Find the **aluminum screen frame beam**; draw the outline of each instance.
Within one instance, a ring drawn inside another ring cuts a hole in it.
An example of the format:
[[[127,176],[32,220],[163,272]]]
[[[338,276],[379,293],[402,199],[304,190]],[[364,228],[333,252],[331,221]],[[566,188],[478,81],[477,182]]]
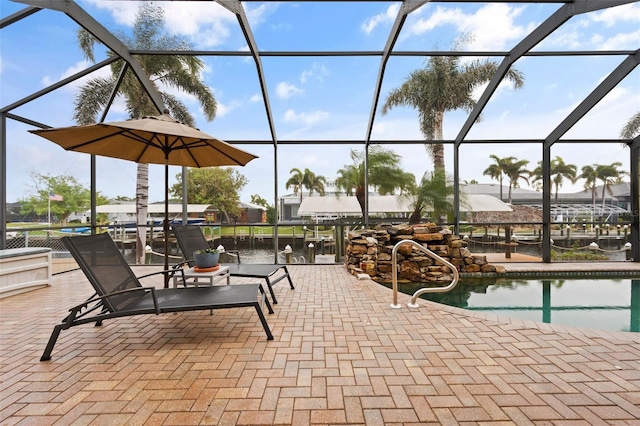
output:
[[[543,176],[543,236],[542,247],[543,261],[547,263],[551,262],[551,180],[550,173],[551,147],[602,99],[619,83],[630,73],[636,68],[640,62],[640,49],[633,54],[629,56],[624,60],[556,127],[548,136],[545,140],[543,146],[543,162],[542,166]],[[634,236],[639,243],[640,241],[637,231]],[[632,150],[631,154],[633,158],[634,151]],[[636,260],[640,262],[640,258]]]
[[[216,2],[231,12],[234,13],[248,45],[255,64],[262,95],[269,128],[271,134],[274,153],[274,206],[278,206],[278,154],[277,150],[278,146],[278,141],[276,129],[270,102],[268,94],[268,90],[260,55],[259,49],[252,32],[250,24],[243,7],[239,0],[216,0]],[[278,263],[278,227],[276,226],[273,231],[274,235],[273,241],[274,257],[275,263]]]
[[[583,55],[600,56],[623,55],[634,58],[636,66],[638,51],[529,51],[538,43],[573,16],[584,13],[616,6],[633,3],[638,0],[395,0],[353,0],[365,2],[399,3],[400,7],[383,51],[260,51],[254,37],[242,3],[259,2],[263,0],[215,0],[215,2],[235,15],[249,47],[250,52],[210,51],[186,51],[179,54],[222,56],[252,56],[255,62],[269,127],[272,137],[272,141],[234,141],[239,144],[248,143],[272,144],[274,151],[274,181],[275,205],[278,206],[278,182],[277,145],[339,143],[364,144],[366,150],[372,142],[386,144],[424,143],[424,141],[370,141],[387,63],[391,56],[444,56],[448,55],[504,57],[500,66],[454,141],[438,141],[438,143],[454,143],[454,177],[459,188],[459,146],[463,143],[497,143],[501,141],[489,141],[465,140],[466,136],[512,64],[522,56],[572,56]],[[276,129],[261,60],[265,56],[301,57],[326,56],[380,56],[380,64],[364,141],[278,141]],[[558,10],[532,31],[518,44],[508,52],[392,51],[409,14],[430,2],[435,4],[446,3],[486,4],[491,3],[558,4]],[[0,29],[44,9],[49,9],[62,12],[91,33],[115,53],[113,61],[121,59],[130,66],[160,111],[162,106],[159,96],[142,70],[136,56],[147,54],[174,54],[179,52],[163,52],[131,50],[72,0],[14,0],[30,6],[0,21]],[[545,139],[534,141],[543,147],[543,162],[549,163],[551,146],[557,142],[590,143],[582,140],[560,140],[560,136],[564,134],[623,78],[618,67]],[[84,71],[0,109],[0,153],[6,153],[6,118],[47,127],[32,120],[11,114],[10,110],[27,103],[107,64],[103,61]],[[635,214],[632,225],[634,240],[634,259],[640,262],[637,213],[640,208],[638,196],[638,137],[630,144],[631,150],[632,189]],[[2,177],[2,171],[6,169],[6,163],[0,166],[1,188],[6,188],[6,176]],[[543,183],[547,195],[545,199],[550,208],[550,185]],[[454,199],[455,211],[459,211],[459,194],[456,190]],[[532,142],[525,139],[514,139],[507,142],[525,143]],[[312,0],[327,3],[335,0]],[[550,227],[550,216],[546,216],[546,222]],[[550,171],[548,163],[544,175]],[[0,249],[4,242],[0,236]],[[277,225],[274,233],[277,240]]]
[[[511,66],[518,60],[562,25],[575,15],[633,2],[636,0],[606,0],[595,2],[588,0],[577,0],[570,3],[566,3],[530,33],[510,51],[501,63],[456,137],[454,151],[454,222],[454,229],[459,230],[459,211],[460,207],[459,180],[458,148],[486,106]],[[551,188],[543,180],[543,192]],[[545,252],[543,243],[543,259]],[[550,243],[547,248],[550,250]]]
[[[402,2],[387,39],[382,55],[373,95],[373,99],[365,136],[365,154],[364,158],[365,178],[364,184],[365,188],[364,209],[364,223],[367,228],[369,224],[369,216],[368,212],[369,202],[369,193],[368,189],[369,185],[368,174],[368,151],[377,108],[379,101],[382,84],[387,63],[394,46],[408,15],[430,1],[424,0],[419,1],[413,0],[408,0]]]
[[[43,7],[47,9],[63,12],[83,28],[87,30],[120,58],[127,62],[143,87],[160,113],[164,110],[164,104],[160,95],[151,81],[146,75],[143,68],[135,57],[131,55],[129,48],[123,43],[113,34],[104,27],[76,3],[72,0],[54,1],[43,2],[36,0],[13,0],[19,3],[27,4],[36,7]]]

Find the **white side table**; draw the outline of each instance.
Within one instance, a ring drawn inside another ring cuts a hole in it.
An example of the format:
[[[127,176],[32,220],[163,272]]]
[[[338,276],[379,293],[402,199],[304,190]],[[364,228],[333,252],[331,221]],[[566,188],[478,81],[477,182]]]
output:
[[[185,281],[182,280],[182,274],[176,273],[173,277],[173,287],[176,288],[180,285],[193,285],[198,286],[201,284],[211,286],[220,281],[226,278],[226,283],[230,285],[230,278],[229,267],[220,265],[218,270],[210,272],[195,272],[193,268],[183,269]]]

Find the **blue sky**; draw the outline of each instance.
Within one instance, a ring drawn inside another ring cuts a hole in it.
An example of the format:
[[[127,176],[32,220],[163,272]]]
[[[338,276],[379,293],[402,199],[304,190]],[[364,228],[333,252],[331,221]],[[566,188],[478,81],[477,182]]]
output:
[[[381,58],[374,56],[351,57],[262,57],[278,140],[364,140]],[[502,84],[467,137],[473,139],[544,138],[625,58],[621,56],[577,56],[573,57],[524,57],[514,65],[525,75],[525,87],[516,91],[508,84]],[[398,2],[250,2],[245,4],[256,42],[262,51],[350,51],[382,51],[399,6]],[[429,3],[409,16],[394,50],[447,50],[460,32],[475,36],[468,50],[509,50],[557,9],[560,4],[494,4]],[[88,66],[76,42],[77,24],[60,12],[44,10],[1,30],[0,39],[1,105],[7,106]],[[207,123],[194,99],[176,92],[190,108],[200,129],[224,140],[265,140],[271,138],[253,61],[248,57],[202,57],[207,65],[202,77],[218,100],[218,116]],[[27,133],[33,127],[7,120],[7,201],[16,201],[34,191],[30,173],[57,175],[70,174],[89,185],[89,155],[67,152],[44,139]],[[640,3],[636,3],[574,17],[533,50],[636,50],[640,41]],[[208,2],[155,2],[165,9],[167,28],[189,39],[195,49],[246,51],[247,46],[235,17],[219,5]],[[640,108],[640,70],[634,70],[563,138],[618,138],[621,128]],[[350,163],[349,150],[362,148],[357,145],[278,146],[279,196],[291,192],[283,187],[293,167],[308,169],[333,179],[338,169]],[[460,149],[461,180],[491,181],[481,173],[491,162],[489,154],[530,160],[532,169],[542,157],[540,145],[466,144]],[[55,127],[72,125],[73,99],[87,77],[10,112]],[[580,168],[586,164],[621,162],[628,171],[628,150],[618,144],[556,144],[551,153]],[[241,197],[248,203],[251,194],[258,194],[272,202],[275,190],[273,180],[274,152],[271,146],[240,145],[260,157],[238,170],[250,180]],[[398,107],[382,117],[379,104],[371,140],[421,140],[416,110]],[[135,195],[135,163],[98,157],[98,190],[108,197]],[[139,5],[135,1],[81,1],[77,2],[109,30],[128,33]],[[424,57],[391,57],[387,65],[380,104],[392,88],[400,86],[410,72],[424,65]],[[403,144],[388,146],[403,156],[402,166],[419,178],[432,167],[422,145]],[[456,110],[445,115],[444,138],[455,138],[468,113]],[[163,166],[151,165],[150,201],[163,200]],[[122,100],[118,100],[105,121],[126,119]],[[4,18],[26,6],[2,0],[0,14]],[[452,148],[445,147],[448,170],[452,171]],[[566,183],[561,191],[582,190],[580,180],[575,186]],[[97,48],[97,61],[105,58],[105,48]],[[110,72],[106,68],[89,75],[90,79]],[[171,181],[181,169],[170,167]]]

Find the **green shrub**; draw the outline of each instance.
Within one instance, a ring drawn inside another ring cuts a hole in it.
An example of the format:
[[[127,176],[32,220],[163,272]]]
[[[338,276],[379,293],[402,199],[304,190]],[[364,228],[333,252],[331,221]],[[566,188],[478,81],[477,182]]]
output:
[[[576,250],[572,250],[560,252],[553,250],[551,252],[551,257],[552,261],[566,261],[589,260],[609,260],[607,256],[603,254],[591,251]]]

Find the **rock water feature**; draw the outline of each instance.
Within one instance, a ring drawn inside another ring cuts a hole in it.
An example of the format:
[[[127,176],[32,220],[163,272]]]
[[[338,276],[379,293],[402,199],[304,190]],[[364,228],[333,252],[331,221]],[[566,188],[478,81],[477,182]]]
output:
[[[366,229],[349,232],[347,245],[345,251],[345,261],[347,269],[354,275],[365,273],[377,282],[392,282],[392,249],[401,240],[412,240],[422,245],[454,265],[460,272],[474,275],[504,273],[504,267],[489,264],[484,255],[474,255],[467,249],[467,243],[447,228],[431,223],[414,225],[403,224],[399,225],[381,224],[375,229]],[[397,252],[398,272],[398,280],[415,282],[452,281],[452,275],[448,267],[439,263],[421,251],[408,244],[399,247]]]

